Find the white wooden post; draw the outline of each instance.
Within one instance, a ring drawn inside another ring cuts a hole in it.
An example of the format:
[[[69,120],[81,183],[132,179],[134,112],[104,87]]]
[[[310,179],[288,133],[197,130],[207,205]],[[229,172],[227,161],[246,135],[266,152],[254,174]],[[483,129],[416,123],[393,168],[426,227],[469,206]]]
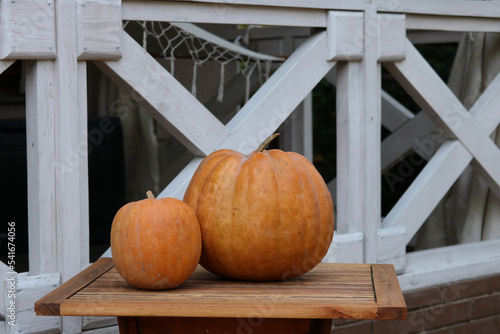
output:
[[[345,30],[336,29],[338,20],[328,20],[332,24],[328,28],[332,34],[336,31],[351,35],[329,39],[332,43],[329,55],[332,59],[353,60],[362,60],[358,63],[352,61],[340,64],[337,69],[337,197],[337,217],[339,233],[363,232],[363,257],[365,262],[376,262],[377,233],[380,223],[380,154],[381,99],[379,52],[379,23],[376,11],[364,11],[363,20],[358,23],[357,17],[351,13],[335,13],[334,16],[346,16],[346,21],[363,26]],[[358,57],[361,49],[362,58]],[[345,40],[345,44],[338,43]]]
[[[363,132],[362,105],[360,69],[360,64],[356,62],[339,62],[336,67],[337,72],[337,164],[336,201],[337,205],[336,228],[339,234],[358,232],[363,232],[364,221],[363,206],[363,201],[365,197],[363,183],[363,170],[365,163],[362,154],[362,136]]]
[[[37,275],[57,272],[57,228],[55,207],[56,203],[55,174],[55,145],[55,117],[54,82],[53,77],[54,61],[28,61],[26,65],[26,112],[28,179],[28,194],[29,268],[30,275]]]
[[[87,172],[87,110],[81,108],[85,107],[85,68],[77,62],[76,15],[76,1],[72,0],[56,1],[57,53],[54,71],[56,105],[55,122],[56,206],[57,228],[57,254],[58,270],[61,274],[61,282],[66,281],[81,271],[82,267],[87,265],[89,261],[88,226],[88,201],[85,197],[87,190],[86,176]],[[77,333],[81,331],[81,317],[64,317],[63,322],[63,333]]]
[[[362,173],[361,180],[363,189],[360,207],[363,212],[364,250],[364,260],[369,263],[376,262],[377,232],[380,226],[381,216],[381,169],[380,165],[381,139],[381,67],[378,61],[379,48],[378,43],[380,38],[378,29],[379,25],[377,11],[367,9],[364,13],[364,34],[365,38],[364,49],[364,57],[360,64],[360,80],[362,84],[359,88],[363,97],[362,131],[358,134],[361,138]]]

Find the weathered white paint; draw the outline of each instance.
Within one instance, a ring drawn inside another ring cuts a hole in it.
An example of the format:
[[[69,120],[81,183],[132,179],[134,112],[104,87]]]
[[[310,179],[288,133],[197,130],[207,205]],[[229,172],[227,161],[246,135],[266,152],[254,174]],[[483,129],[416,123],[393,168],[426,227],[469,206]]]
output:
[[[14,62],[14,60],[0,60],[0,74],[2,73],[11,66]]]
[[[56,55],[56,44],[54,6],[54,0],[19,0],[15,1],[0,1],[0,59],[54,59]]]
[[[370,37],[371,41],[364,44],[364,58],[360,63],[360,79],[361,85],[359,88],[361,92],[363,104],[362,111],[362,131],[359,135],[362,141],[360,154],[362,155],[362,175],[360,175],[363,190],[362,197],[359,202],[359,206],[363,213],[364,251],[364,261],[370,263],[376,261],[376,254],[373,250],[377,247],[377,239],[376,232],[380,228],[381,212],[381,182],[380,178],[381,172],[380,154],[381,150],[381,66],[378,62],[379,51],[378,44],[379,34],[374,34]],[[377,21],[378,15],[376,11],[366,10],[364,17],[364,30],[366,35],[370,30],[373,22]]]
[[[444,195],[471,161],[473,157],[458,140],[449,140],[440,147],[423,170],[385,218],[382,223],[382,227],[401,226],[406,226],[406,242],[409,242]],[[478,120],[485,133],[490,133],[496,128],[500,121],[500,116],[496,109],[500,101],[500,75],[497,75],[474,105],[469,111],[471,116]],[[419,148],[423,153],[434,150],[440,136],[418,143]]]
[[[382,228],[377,231],[378,240],[377,243],[377,263],[392,263],[395,267],[396,273],[403,273],[405,270],[406,249],[405,228],[401,226],[402,227]]]
[[[82,333],[89,334],[117,334],[119,333],[119,329],[118,326],[109,326],[111,327],[106,327],[88,330],[83,331]]]
[[[380,62],[395,61],[401,61],[405,59],[406,53],[406,38],[405,15],[397,14],[377,14],[378,36],[378,46],[379,60]],[[366,37],[370,40],[371,34],[375,34],[373,22],[369,22],[369,24],[365,30]]]
[[[457,17],[434,15],[407,15],[406,29],[411,30],[425,30],[448,31],[456,31],[461,32],[465,31],[484,32],[500,32],[500,22],[498,18],[461,17]]]
[[[36,317],[34,310],[34,303],[41,298],[56,288],[60,283],[60,277],[59,273],[32,276],[28,276],[27,273],[17,275],[15,283],[15,326],[8,325],[9,317],[5,323],[5,328],[7,333],[59,333],[61,330],[61,317]],[[10,288],[5,285],[9,282],[5,281],[3,289],[5,293],[9,293]],[[3,297],[10,300],[7,295]]]
[[[2,293],[0,293],[0,316],[5,317],[6,306],[7,306],[5,302],[7,300],[5,291],[3,290],[4,286],[4,282],[9,278],[14,275],[18,274],[14,271],[6,264],[0,261],[0,285],[2,288]],[[0,328],[2,327],[0,324]]]
[[[101,329],[102,329],[106,327],[110,327],[115,328],[117,324],[117,318],[115,317],[111,317],[86,316],[82,317],[82,331],[87,332],[92,330]]]
[[[57,272],[57,228],[56,205],[56,171],[54,163],[55,159],[55,127],[56,103],[54,93],[54,61],[26,61],[26,116],[27,138],[28,206],[29,259],[30,275]]]
[[[490,132],[484,131],[477,119],[472,117],[456,97],[409,41],[407,41],[407,61],[390,64],[391,73],[423,109],[428,113],[429,117],[451,135],[457,137],[461,142],[474,157],[477,162],[475,166],[492,190],[500,197],[500,190],[500,151],[489,137]]]
[[[366,11],[364,18],[364,32],[373,30],[365,41],[364,46],[364,57],[359,64],[352,62],[338,64],[337,72],[337,176],[336,180],[337,222],[337,230],[341,233],[364,232],[363,245],[364,262],[375,262],[377,255],[373,250],[377,247],[377,231],[380,225],[380,146],[381,102],[379,51],[379,44],[378,13],[371,11]]]
[[[171,197],[177,198],[182,200],[185,192],[193,175],[201,162],[204,159],[200,157],[196,157],[184,168],[166,188],[157,196],[158,198]]]
[[[245,5],[277,6],[281,7],[304,8],[314,8],[338,10],[369,10],[392,13],[408,13],[421,14],[482,17],[490,17],[495,18],[500,17],[500,7],[487,2],[464,0],[422,0],[418,1],[410,0],[380,0],[376,1],[354,0],[312,0],[308,1],[298,0],[245,0]],[[224,5],[233,6],[241,4],[241,0],[196,0],[195,3],[211,3],[215,6],[220,6]],[[193,0],[176,0],[180,2],[193,2]]]
[[[461,39],[463,32],[459,31],[457,32],[435,31],[407,31],[407,36],[410,41],[414,44],[423,44],[446,43],[458,43]]]
[[[446,287],[447,284],[464,280],[498,273],[498,269],[500,266],[500,240],[491,240],[474,243],[451,246],[416,252],[411,253],[406,255],[406,273],[398,277],[402,290],[406,291],[439,285]],[[456,294],[448,297],[459,297],[463,289],[458,286],[449,294]]]
[[[404,238],[405,232],[405,228],[402,226],[398,227],[384,228],[377,230],[378,241],[377,252],[377,262],[381,262],[395,258],[404,256],[406,252],[405,251],[406,243]]]
[[[121,6],[121,0],[76,0],[78,27],[77,38],[78,60],[116,60],[121,58],[121,33],[122,29]]]
[[[420,112],[413,118],[391,134],[382,141],[382,150],[381,161],[382,171],[384,172],[391,168],[414,149],[423,159],[429,160],[434,151],[428,152],[426,149],[425,153],[419,146],[421,142],[426,142],[435,126],[434,124],[427,116],[424,112]],[[406,175],[398,175],[404,178]]]
[[[235,24],[254,24],[284,26],[326,27],[326,12],[322,9],[304,9],[281,7],[271,7],[247,6],[241,2],[236,6],[226,3],[217,4],[188,2],[145,1],[135,0],[130,1],[124,1],[122,4],[122,16],[124,20],[179,22],[200,23]]]
[[[399,102],[386,92],[383,90],[381,91],[382,103],[382,125],[390,131],[394,132],[404,124],[411,119],[415,117],[415,115]]]
[[[206,155],[212,152],[229,133],[222,123],[218,120],[185,88],[136,42],[127,34],[123,31],[122,40],[123,57],[117,61],[95,61],[96,65],[120,86],[130,92],[140,105],[156,119],[160,125],[165,128],[175,137],[196,155]]]
[[[363,263],[363,232],[354,232],[356,233],[339,234],[335,233],[333,238],[332,243],[325,257],[322,262],[331,263]]]
[[[465,148],[456,140],[450,140],[442,145],[425,167],[419,174],[415,180],[384,219],[382,223],[382,227],[399,226],[406,226],[406,242],[409,242],[442,198],[461,174],[465,168],[464,161],[470,162],[472,158]]]
[[[312,36],[301,45],[277,70],[260,88],[226,126],[231,133],[217,148],[235,149],[245,154],[251,153],[262,142],[278,128],[281,124],[333,66],[335,62],[326,62],[326,32],[322,32]],[[300,81],[300,85],[295,84]]]
[[[363,116],[362,91],[360,87],[362,83],[360,71],[361,64],[354,62],[339,62],[336,67],[337,73],[337,100],[336,112],[337,140],[337,171],[335,196],[337,213],[336,218],[336,230],[341,234],[363,231],[363,224],[364,216],[362,207],[365,196],[363,167],[365,163],[362,153],[363,137]]]
[[[337,61],[360,61],[363,57],[363,46],[364,42],[363,25],[363,12],[327,11],[327,59]]]
[[[61,275],[61,281],[65,282],[80,272],[82,266],[89,262],[88,225],[88,201],[86,197],[88,193],[87,170],[87,121],[86,98],[85,90],[86,84],[85,66],[77,63],[76,22],[76,6],[74,1],[57,1],[56,6],[56,24],[57,30],[56,37],[57,57],[54,63],[54,70],[55,122],[54,126],[55,138],[55,156],[54,163],[56,167],[55,183],[56,191],[57,247],[57,268]],[[77,333],[81,331],[81,317],[64,317],[62,325],[62,331],[68,333]]]

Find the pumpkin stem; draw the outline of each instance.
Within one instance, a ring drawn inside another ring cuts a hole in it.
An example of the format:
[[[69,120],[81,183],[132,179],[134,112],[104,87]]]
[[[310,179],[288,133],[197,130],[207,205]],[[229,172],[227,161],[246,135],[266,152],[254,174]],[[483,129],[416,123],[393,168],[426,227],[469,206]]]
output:
[[[148,199],[155,199],[155,197],[153,193],[151,192],[153,191],[148,190],[146,193]]]
[[[279,136],[279,133],[274,133],[266,139],[264,141],[257,149],[256,152],[262,152],[267,146],[267,145],[277,137]]]

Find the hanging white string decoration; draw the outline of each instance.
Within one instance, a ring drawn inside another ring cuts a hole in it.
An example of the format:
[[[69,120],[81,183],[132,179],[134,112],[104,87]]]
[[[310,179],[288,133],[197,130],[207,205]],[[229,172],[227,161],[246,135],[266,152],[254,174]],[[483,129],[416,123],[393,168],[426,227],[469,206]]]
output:
[[[237,72],[244,76],[246,81],[245,96],[245,102],[249,100],[251,76],[257,71],[260,85],[266,81],[270,74],[272,62],[284,60],[280,58],[255,52],[230,42],[192,24],[186,23],[171,23],[163,22],[143,21],[138,23],[142,28],[142,45],[145,50],[149,50],[148,40],[157,43],[162,58],[168,61],[170,65],[169,72],[174,76],[176,57],[185,56],[186,51],[193,62],[193,75],[191,85],[191,93],[196,97],[198,69],[207,61],[211,60],[217,62],[220,67],[220,74],[217,101],[222,102],[224,94],[225,67],[230,63],[236,63]],[[131,22],[124,22],[124,28]]]

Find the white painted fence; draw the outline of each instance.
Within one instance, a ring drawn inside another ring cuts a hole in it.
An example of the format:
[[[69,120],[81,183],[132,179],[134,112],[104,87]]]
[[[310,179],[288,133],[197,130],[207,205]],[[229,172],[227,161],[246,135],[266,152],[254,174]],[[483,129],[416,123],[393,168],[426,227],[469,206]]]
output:
[[[338,177],[330,189],[336,189],[337,229],[328,261],[393,263],[399,272],[401,284],[404,290],[500,272],[500,240],[405,254],[405,247],[430,213],[468,164],[472,162],[496,194],[500,194],[500,152],[488,136],[500,122],[500,115],[494,108],[500,104],[500,77],[496,78],[469,114],[413,46],[409,37],[418,38],[417,32],[444,31],[454,36],[461,31],[500,32],[500,6],[498,2],[451,0],[309,0],[232,0],[162,1],[76,0],[2,0],[0,10],[0,73],[18,59],[27,59],[27,108],[29,204],[30,272],[17,275],[17,300],[16,327],[9,326],[7,317],[0,332],[16,332],[113,333],[117,327],[96,328],[113,324],[114,319],[34,317],[32,306],[35,300],[88,265],[88,237],[86,105],[86,61],[92,61],[122,87],[130,91],[145,109],[196,156],[160,195],[181,197],[192,174],[204,156],[217,149],[230,148],[249,153],[279,126],[325,75],[337,84]],[[320,30],[301,45],[243,107],[226,126],[221,123],[138,44],[122,30],[122,20],[154,20],[197,23],[246,24],[316,27]],[[380,210],[380,173],[403,153],[412,148],[415,139],[428,135],[429,118],[453,137],[440,147],[409,189],[383,220]],[[426,112],[414,117],[380,90],[382,63]],[[393,108],[384,109],[384,120],[395,136],[381,143],[382,99]],[[5,281],[0,314],[8,316],[8,281]],[[2,278],[8,278],[9,267],[2,265]],[[331,71],[335,66],[337,75],[333,79]]]

